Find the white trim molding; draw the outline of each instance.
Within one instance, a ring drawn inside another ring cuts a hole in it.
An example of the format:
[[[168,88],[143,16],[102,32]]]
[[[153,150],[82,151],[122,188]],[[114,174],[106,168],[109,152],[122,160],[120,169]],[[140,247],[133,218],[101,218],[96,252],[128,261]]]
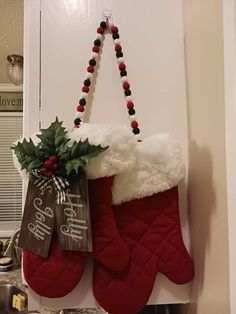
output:
[[[5,111],[0,111],[0,116],[10,117],[15,116],[13,117],[23,116],[23,112],[21,111],[22,112],[11,111],[3,112]]]
[[[0,84],[0,92],[23,92],[23,85],[6,84],[5,84]]]
[[[236,167],[235,161],[236,159],[236,110],[236,0],[224,0],[223,3],[224,45],[224,74],[225,96],[225,123],[226,145],[226,158],[227,180],[227,191],[228,213],[228,221],[229,229],[228,233],[229,241],[229,267],[230,289],[230,313],[236,313],[236,301],[235,297],[236,293],[236,272],[235,268],[236,260],[236,210],[235,212],[236,196],[235,190],[236,184],[236,175],[235,177]]]
[[[23,136],[26,137],[34,133],[38,132],[40,124],[40,116],[41,82],[40,84],[41,79],[40,70],[41,66],[40,62],[41,58],[41,40],[40,36],[41,28],[41,0],[24,0],[24,70],[24,74],[23,83],[24,81],[23,93],[24,97],[23,102]],[[28,309],[31,310],[40,309],[41,297],[37,295],[29,288],[28,299]],[[26,196],[27,188],[27,184],[24,180],[23,185],[23,205]],[[25,284],[25,280],[22,280]],[[22,273],[24,279],[23,271]]]
[[[41,94],[40,87],[40,76],[41,42],[40,34],[41,30],[41,0],[35,0],[34,1],[28,0],[24,0],[24,80],[23,78],[24,83],[23,94],[24,92],[23,109],[24,113],[23,124],[23,135],[28,137],[31,133],[35,133],[39,131],[40,118],[40,98],[41,100],[40,92]]]

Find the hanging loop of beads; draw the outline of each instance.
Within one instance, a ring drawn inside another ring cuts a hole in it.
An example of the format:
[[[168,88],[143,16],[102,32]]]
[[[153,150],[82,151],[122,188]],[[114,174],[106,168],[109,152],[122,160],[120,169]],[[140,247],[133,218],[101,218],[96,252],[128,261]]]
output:
[[[97,29],[97,34],[93,44],[92,51],[88,64],[87,69],[85,80],[84,80],[79,101],[77,108],[76,118],[74,120],[74,127],[78,128],[83,120],[86,104],[87,106],[87,100],[90,89],[92,83],[92,79],[96,68],[98,56],[101,51],[101,47],[104,37],[105,31],[110,32],[112,35],[117,60],[118,68],[119,68],[122,85],[127,108],[130,120],[130,124],[133,133],[138,141],[140,141],[140,132],[139,125],[136,118],[136,112],[134,106],[129,80],[127,74],[126,64],[124,60],[122,48],[120,40],[119,30],[117,26],[112,23],[112,18],[111,11],[109,14],[107,11],[106,16],[104,12],[104,20],[102,21]]]

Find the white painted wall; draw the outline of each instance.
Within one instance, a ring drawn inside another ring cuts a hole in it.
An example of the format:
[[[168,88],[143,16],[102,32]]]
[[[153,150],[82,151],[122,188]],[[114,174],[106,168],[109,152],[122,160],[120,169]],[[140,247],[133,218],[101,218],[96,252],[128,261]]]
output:
[[[182,0],[151,0],[147,3],[140,0],[125,1],[105,0],[96,1],[74,0],[40,0],[35,1],[25,0],[26,9],[25,13],[29,29],[25,30],[26,51],[28,51],[29,63],[26,67],[25,116],[27,127],[27,133],[35,130],[36,122],[40,121],[43,127],[47,127],[58,115],[68,127],[72,126],[75,111],[97,27],[101,19],[103,10],[108,9],[112,10],[114,21],[120,29],[121,40],[141,130],[144,137],[160,132],[168,132],[180,142],[186,162],[188,151],[187,122],[184,56],[183,17],[183,5]],[[102,122],[116,124],[128,124],[127,113],[115,57],[111,35],[107,35],[104,44],[90,118],[91,122]],[[95,306],[91,288],[91,268],[87,268],[87,274],[73,292],[64,298],[52,300],[40,297],[32,293],[32,308],[40,302],[42,306],[61,308]],[[189,285],[179,286],[175,285],[162,276],[159,276],[149,303],[184,303],[189,301]],[[181,209],[183,229],[186,243],[189,243],[188,231],[186,215],[186,191],[183,186],[181,194]],[[38,49],[39,23],[39,10],[38,5],[41,1],[41,47],[40,54]],[[33,60],[32,53],[36,58],[36,69],[31,70]],[[37,47],[31,54],[29,50],[35,40]],[[40,103],[41,109],[38,117],[38,107]],[[34,86],[34,92],[30,89]]]

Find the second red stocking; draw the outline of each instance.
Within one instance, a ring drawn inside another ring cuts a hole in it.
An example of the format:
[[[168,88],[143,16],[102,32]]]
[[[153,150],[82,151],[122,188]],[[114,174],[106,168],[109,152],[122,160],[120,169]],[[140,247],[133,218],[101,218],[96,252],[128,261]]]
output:
[[[90,180],[88,184],[91,216],[93,235],[94,256],[96,260],[100,261],[102,263],[107,267],[115,271],[120,271],[126,268],[128,264],[129,258],[129,250],[127,245],[121,237],[117,228],[116,222],[114,217],[112,205],[112,192],[113,176],[107,177]]]
[[[130,261],[128,266],[124,271],[116,272],[110,270],[97,262],[94,268],[94,279],[93,286],[94,294],[99,304],[112,314],[117,314],[127,312],[131,314],[137,314],[147,303],[154,285],[157,273],[161,272],[176,284],[183,284],[189,282],[193,276],[193,263],[185,247],[182,239],[179,214],[177,182],[182,178],[184,173],[179,151],[175,144],[164,137],[154,137],[138,145],[137,162],[136,167],[116,178],[113,191],[114,211],[118,228],[123,239],[130,249]]]

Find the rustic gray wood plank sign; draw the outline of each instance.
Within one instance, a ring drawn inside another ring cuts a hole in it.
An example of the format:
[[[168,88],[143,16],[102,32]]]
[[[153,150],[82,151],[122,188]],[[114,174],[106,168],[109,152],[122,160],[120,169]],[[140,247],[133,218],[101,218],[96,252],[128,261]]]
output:
[[[59,242],[60,247],[65,250],[82,251],[92,251],[92,239],[91,224],[88,193],[87,182],[86,176],[83,172],[80,178],[70,183],[70,187],[66,191],[66,199],[60,204],[56,204],[56,217],[57,231]]]
[[[39,255],[45,258],[47,258],[49,252],[51,240],[53,232],[57,230],[57,235],[60,247],[64,250],[83,251],[92,251],[92,236],[89,203],[86,174],[82,173],[80,178],[75,181],[71,182],[69,187],[65,190],[65,200],[58,204],[57,203],[57,191],[52,185],[48,185],[45,189],[41,190],[32,182],[29,182],[19,240],[19,246],[24,249]]]
[[[40,190],[34,183],[30,181],[28,187],[23,217],[19,239],[19,246],[24,249],[30,251],[43,257],[47,258],[50,246],[53,231],[55,222],[55,209],[56,191],[51,185],[47,186],[44,190]]]

